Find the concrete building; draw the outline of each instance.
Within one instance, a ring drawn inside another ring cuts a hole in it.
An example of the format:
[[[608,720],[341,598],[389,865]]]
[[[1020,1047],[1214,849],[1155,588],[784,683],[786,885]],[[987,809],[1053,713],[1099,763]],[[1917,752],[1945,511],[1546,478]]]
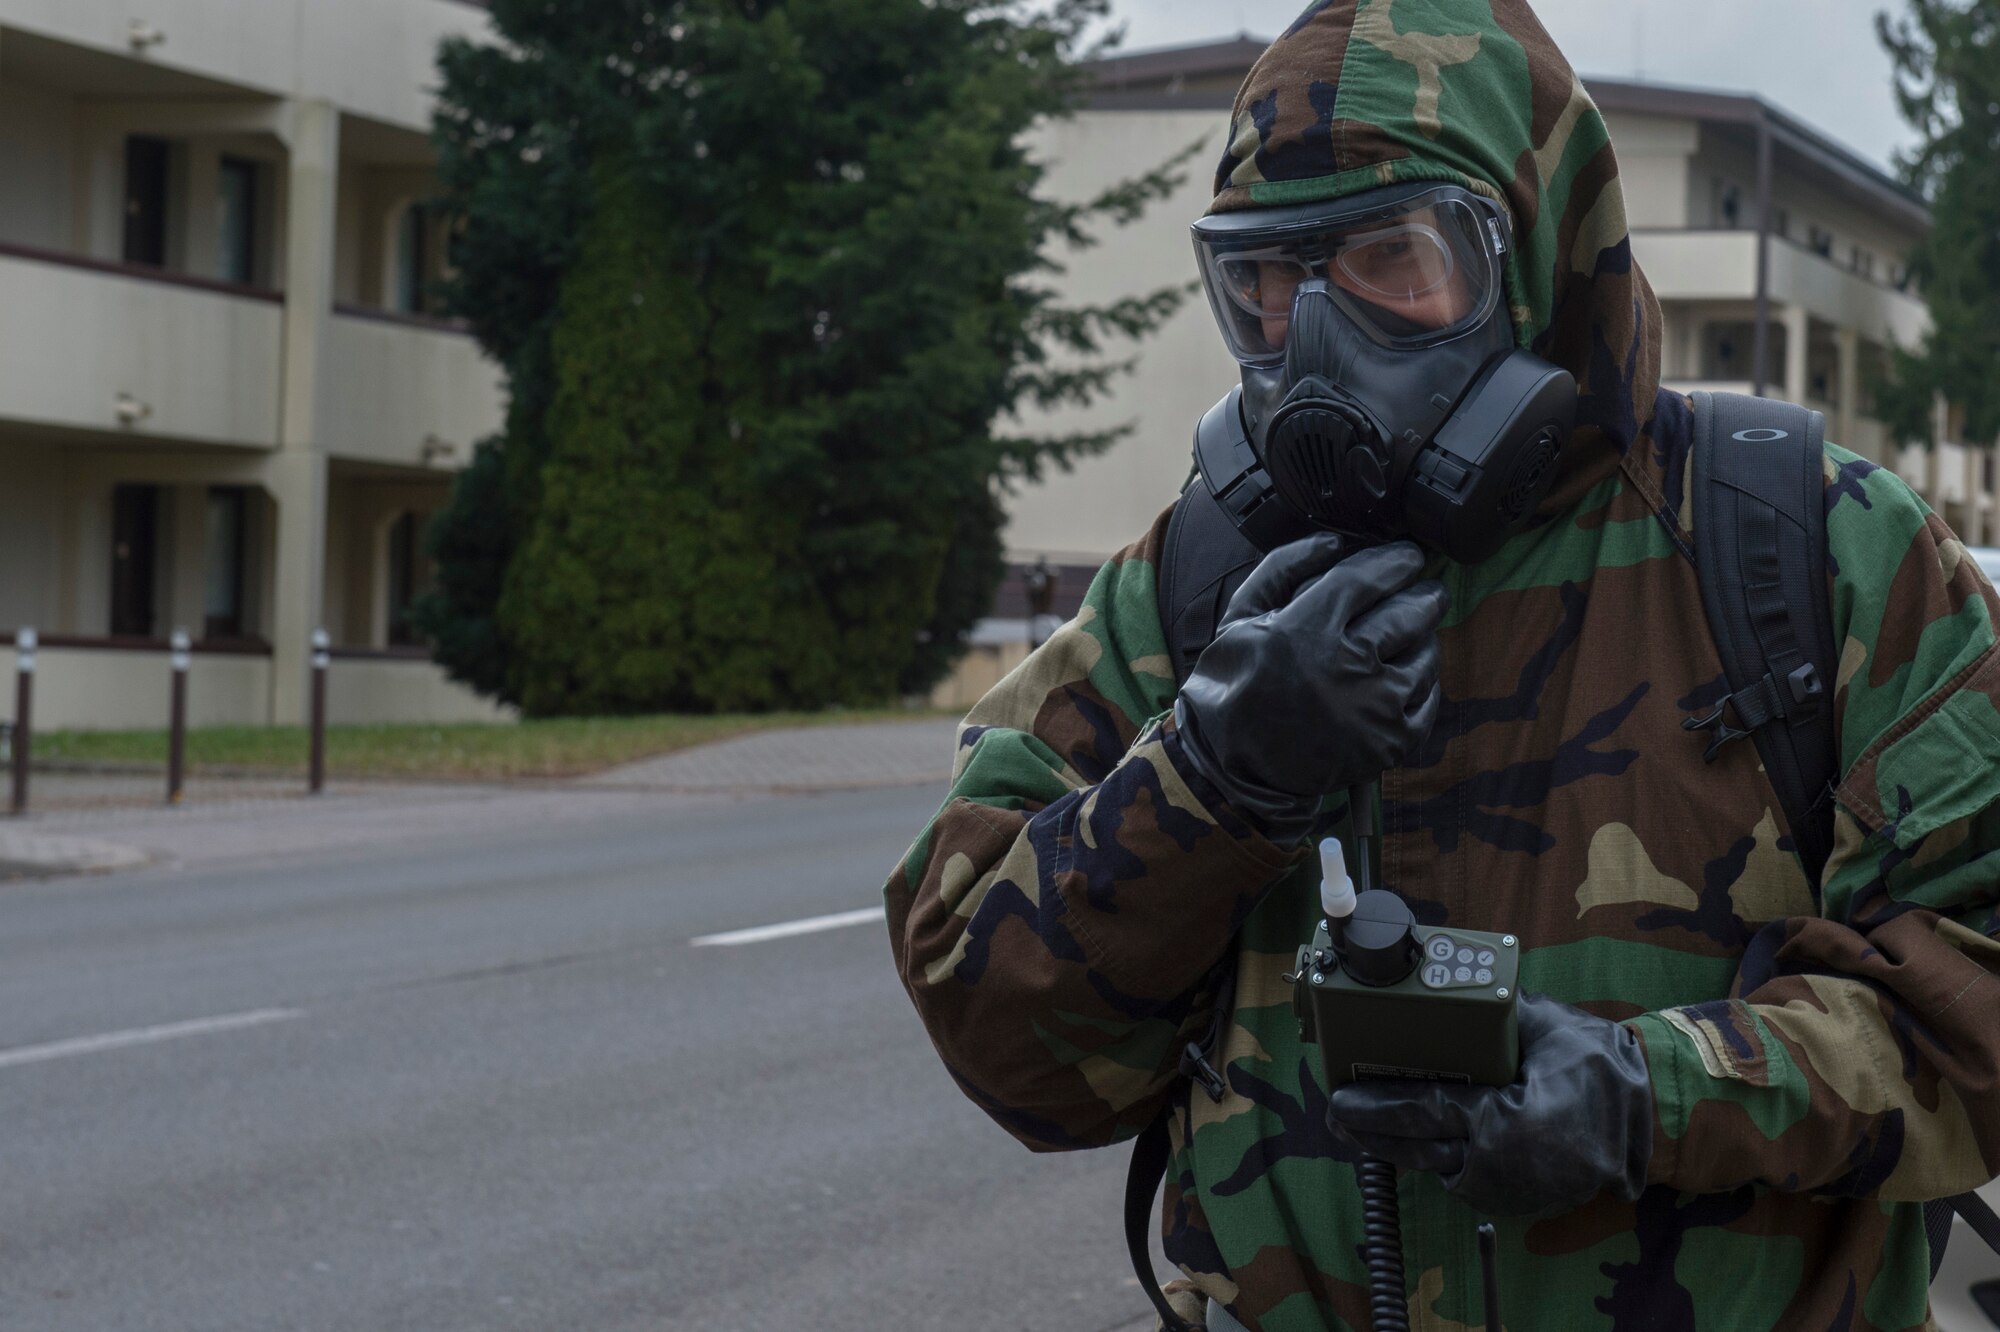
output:
[[[1869,385],[1892,343],[1913,346],[1928,326],[1928,309],[1906,280],[1905,259],[1930,225],[1926,208],[1882,171],[1803,123],[1753,97],[1590,79],[1617,148],[1638,258],[1660,298],[1665,316],[1665,375],[1670,386],[1767,393],[1825,411],[1830,438],[1875,460],[1897,465],[1974,545],[1989,539],[1994,489],[1989,455],[1948,446],[1934,453],[1897,449],[1872,413]],[[1016,569],[974,656],[939,701],[957,704],[1026,651],[1020,574],[1041,557],[1058,567],[1064,610],[1073,609],[1097,564],[1146,530],[1190,474],[1193,425],[1238,376],[1198,295],[1140,352],[1137,371],[1097,406],[1023,423],[1052,432],[1130,423],[1135,432],[1109,452],[1012,497],[1006,541]],[[1044,130],[1035,146],[1056,197],[1079,200],[1198,143],[1180,192],[1076,260],[1060,287],[1066,300],[1104,302],[1196,276],[1186,227],[1208,204],[1234,93],[1265,42],[1242,38],[1208,45],[1127,55],[1100,62],[1096,92],[1082,114]],[[1768,233],[1758,230],[1768,200]]]
[[[0,0],[0,632],[31,625],[43,636],[38,715],[41,726],[159,726],[163,720],[165,639],[178,626],[196,637],[192,711],[196,723],[298,722],[305,710],[309,634],[324,625],[335,643],[331,713],[340,721],[497,717],[500,711],[442,678],[402,618],[427,576],[419,534],[475,442],[500,424],[500,377],[465,332],[432,314],[427,283],[441,272],[444,237],[422,203],[435,187],[428,127],[437,43],[487,25],[478,0]],[[1596,81],[1620,153],[1638,252],[1666,308],[1669,382],[1751,390],[1766,390],[1823,408],[1835,439],[1880,460],[1895,452],[1869,409],[1868,378],[1891,342],[1914,342],[1928,316],[1903,279],[1903,257],[1929,223],[1924,208],[1873,166],[1755,98]],[[1199,143],[1179,193],[1077,260],[1062,284],[1066,298],[1098,302],[1193,278],[1186,224],[1204,209],[1233,91],[1264,44],[1245,39],[1105,60],[1087,111],[1038,135],[1054,194],[1074,199]],[[1022,424],[1056,431],[1131,422],[1135,433],[1112,451],[1012,498],[1008,547],[1023,569],[1044,556],[1054,568],[1057,612],[1072,608],[1097,565],[1169,504],[1188,471],[1192,425],[1235,376],[1198,299],[1142,348],[1137,372],[1097,407]],[[1985,456],[1949,449],[1897,458],[1969,540],[1986,539],[1993,484]],[[1025,649],[1028,602],[1018,572],[942,703],[974,696]]]
[[[497,709],[442,679],[401,618],[427,577],[419,532],[447,495],[451,473],[502,417],[501,379],[464,330],[431,315],[427,282],[440,274],[443,236],[422,205],[434,184],[428,128],[439,40],[485,28],[483,6],[458,0],[0,0],[0,630],[32,625],[43,639],[36,721],[43,726],[162,726],[165,639],[182,626],[197,640],[190,701],[196,723],[299,722],[305,711],[309,635],[319,625],[332,634],[331,715],[340,721],[497,717]]]

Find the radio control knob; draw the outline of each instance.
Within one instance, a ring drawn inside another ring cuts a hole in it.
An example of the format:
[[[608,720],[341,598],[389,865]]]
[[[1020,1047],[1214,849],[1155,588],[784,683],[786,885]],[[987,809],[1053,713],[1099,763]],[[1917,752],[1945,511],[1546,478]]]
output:
[[[1382,889],[1360,894],[1353,914],[1346,923],[1339,951],[1344,969],[1357,981],[1376,988],[1398,984],[1413,972],[1421,955],[1415,934],[1416,920],[1401,896]]]

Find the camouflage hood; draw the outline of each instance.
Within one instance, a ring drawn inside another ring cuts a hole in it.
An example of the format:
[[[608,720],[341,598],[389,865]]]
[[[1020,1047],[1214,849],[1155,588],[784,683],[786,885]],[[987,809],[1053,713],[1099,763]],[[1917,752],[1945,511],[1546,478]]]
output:
[[[1507,275],[1518,344],[1574,374],[1580,389],[1578,424],[1543,512],[1561,513],[1612,471],[1650,421],[1660,376],[1661,318],[1657,299],[1633,258],[1618,168],[1603,118],[1566,60],[1523,0],[1327,0],[1313,5],[1259,59],[1236,97],[1228,146],[1217,173],[1214,212],[1334,199],[1405,181],[1450,181],[1504,202],[1514,217],[1517,245]]]

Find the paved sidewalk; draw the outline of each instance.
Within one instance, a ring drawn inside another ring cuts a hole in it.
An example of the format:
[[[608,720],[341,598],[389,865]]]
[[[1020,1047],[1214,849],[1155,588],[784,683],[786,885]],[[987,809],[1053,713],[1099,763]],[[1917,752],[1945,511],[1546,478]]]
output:
[[[851,789],[947,782],[950,775],[957,721],[928,719],[773,730],[684,750],[582,779],[582,784],[594,787],[672,791],[795,791]]]
[[[123,807],[135,808],[164,805],[166,781],[164,771],[139,768],[130,769],[65,765],[52,770],[36,769],[30,785],[30,807],[37,813]],[[304,795],[307,781],[302,769],[297,776],[188,777],[183,783],[183,803],[191,806],[222,802],[287,799]]]
[[[936,785],[941,797],[951,762],[955,722],[926,718],[913,721],[810,727],[765,732],[697,747],[578,780],[537,783],[437,783],[333,782],[319,798],[305,796],[303,780],[209,778],[189,781],[182,806],[163,804],[163,779],[140,774],[38,773],[31,789],[31,813],[19,822],[0,817],[0,879],[108,871],[152,862],[187,867],[351,849],[363,852],[479,830],[604,818],[691,804],[728,803],[765,794]]]

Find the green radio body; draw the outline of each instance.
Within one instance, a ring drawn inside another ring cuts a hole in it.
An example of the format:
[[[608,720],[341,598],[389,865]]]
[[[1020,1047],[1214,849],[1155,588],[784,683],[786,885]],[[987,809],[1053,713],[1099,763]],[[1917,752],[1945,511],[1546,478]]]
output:
[[[1402,978],[1384,986],[1364,983],[1342,965],[1328,920],[1320,921],[1311,944],[1298,950],[1293,1000],[1302,1036],[1318,1047],[1328,1090],[1356,1081],[1380,1079],[1418,1079],[1493,1086],[1511,1085],[1518,1073],[1519,1053],[1515,1000],[1518,993],[1519,943],[1515,936],[1414,925],[1409,934],[1416,947],[1416,964]]]

